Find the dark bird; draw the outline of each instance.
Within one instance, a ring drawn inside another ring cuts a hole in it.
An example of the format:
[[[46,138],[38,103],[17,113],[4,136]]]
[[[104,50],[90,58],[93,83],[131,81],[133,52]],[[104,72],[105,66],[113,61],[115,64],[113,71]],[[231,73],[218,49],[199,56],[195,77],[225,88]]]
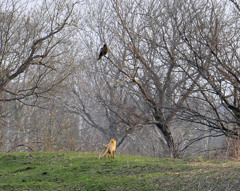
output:
[[[102,57],[103,56],[107,54],[109,50],[108,46],[106,45],[108,44],[104,44],[100,51],[99,58],[98,59],[99,61]]]

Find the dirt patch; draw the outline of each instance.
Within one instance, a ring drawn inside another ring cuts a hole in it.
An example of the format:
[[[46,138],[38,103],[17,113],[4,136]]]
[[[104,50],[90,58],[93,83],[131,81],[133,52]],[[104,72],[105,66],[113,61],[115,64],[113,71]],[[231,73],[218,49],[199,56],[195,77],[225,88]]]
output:
[[[14,172],[16,173],[30,170],[37,168],[35,167],[28,167],[20,169],[19,169]]]

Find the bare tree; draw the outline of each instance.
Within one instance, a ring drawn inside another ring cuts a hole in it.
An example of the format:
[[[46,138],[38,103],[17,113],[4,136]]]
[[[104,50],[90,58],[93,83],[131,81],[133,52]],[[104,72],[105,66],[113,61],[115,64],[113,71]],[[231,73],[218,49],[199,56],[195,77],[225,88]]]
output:
[[[95,8],[89,5],[88,17],[90,21],[87,26],[93,30],[100,40],[109,44],[110,50],[109,55],[96,63],[96,49],[92,50],[91,61],[93,63],[96,74],[92,82],[95,88],[96,98],[106,108],[105,113],[109,121],[109,131],[120,139],[120,143],[130,134],[136,129],[146,127],[155,126],[158,134],[168,153],[177,157],[177,150],[170,125],[176,115],[184,105],[185,101],[196,87],[196,85],[191,78],[197,80],[201,77],[197,72],[193,72],[191,77],[179,66],[179,62],[183,62],[182,60],[178,60],[179,54],[177,50],[181,47],[180,38],[177,32],[177,26],[174,21],[176,5],[169,4],[168,1],[159,2],[155,1],[148,2],[140,1],[125,2],[109,1],[109,3],[101,3]],[[85,39],[86,44],[90,47],[92,42]],[[186,65],[185,70],[189,70],[192,68]],[[119,129],[124,132],[118,135]]]
[[[66,38],[71,36],[71,28],[74,23],[72,17],[74,7],[76,3],[62,2],[51,2],[45,1],[29,5],[34,6],[34,10],[27,10],[25,9],[28,3],[15,0],[13,1],[7,1],[1,4],[1,8],[0,45],[0,58],[1,70],[0,91],[1,93],[5,92],[7,96],[1,99],[3,101],[9,101],[13,99],[21,99],[31,95],[38,95],[47,91],[46,88],[42,88],[44,85],[46,76],[54,75],[54,72],[58,70],[60,62],[58,64],[58,56],[63,54],[68,51]],[[62,79],[58,79],[54,84],[59,83]],[[49,90],[53,85],[48,84],[47,86]],[[65,46],[65,49],[59,49],[64,46]]]
[[[201,75],[201,79],[197,81],[194,78],[193,80],[197,85],[201,94],[198,98],[200,103],[206,107],[196,110],[193,107],[190,111],[192,118],[187,118],[217,131],[227,136],[234,137],[239,137],[239,112],[240,114],[239,105],[239,81],[240,71],[238,50],[239,48],[239,32],[236,24],[238,21],[238,13],[229,5],[229,1],[217,2],[206,1],[199,3],[192,3],[187,10],[187,17],[181,19],[184,24],[178,29],[186,48],[185,51],[181,50],[183,58],[188,61],[189,65]],[[233,14],[229,14],[229,10],[233,10]]]
[[[219,2],[206,1],[202,2],[168,1],[147,1],[120,2],[112,0],[107,4],[100,4],[94,13],[89,10],[89,15],[93,15],[91,27],[101,41],[107,41],[110,45],[110,52],[108,56],[99,62],[93,61],[99,74],[96,78],[97,99],[106,107],[106,115],[111,123],[126,130],[123,138],[137,128],[155,125],[173,156],[177,156],[176,140],[174,140],[171,123],[178,119],[202,125],[202,130],[213,131],[218,134],[197,137],[182,148],[187,148],[189,144],[208,136],[219,136],[224,135],[238,137],[239,111],[239,87],[238,42],[238,32],[236,23],[238,11],[231,15],[225,10],[230,7],[229,1]],[[197,103],[198,107],[194,106],[193,101]],[[95,14],[99,17],[94,20]]]
[[[65,119],[64,113],[58,112],[59,107],[50,108],[54,105],[54,98],[61,89],[63,82],[71,73],[70,67],[73,61],[71,51],[75,45],[75,36],[77,27],[81,26],[79,23],[81,17],[77,18],[76,16],[81,16],[76,12],[75,8],[79,1],[24,1],[14,0],[12,1],[5,1],[0,3],[0,16],[1,20],[0,29],[0,73],[1,115],[4,124],[1,128],[1,134],[4,145],[15,136],[19,141],[19,145],[25,145],[32,149],[32,145],[44,143],[43,139],[48,137],[51,142],[57,143],[56,140],[60,140],[66,127],[76,122]],[[47,122],[45,127],[43,121]],[[74,129],[67,128],[70,131]],[[55,133],[49,133],[50,130]],[[60,120],[62,115],[63,121]],[[66,118],[70,119],[68,115]]]

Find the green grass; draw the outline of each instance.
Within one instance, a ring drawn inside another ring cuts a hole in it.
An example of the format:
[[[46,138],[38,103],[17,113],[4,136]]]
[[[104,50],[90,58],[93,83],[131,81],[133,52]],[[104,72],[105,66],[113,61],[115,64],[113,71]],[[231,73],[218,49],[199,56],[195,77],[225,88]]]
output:
[[[240,186],[240,161],[222,160],[207,160],[200,158],[174,159],[161,159],[133,156],[121,155],[117,155],[115,159],[103,159],[99,160],[96,153],[53,152],[52,152],[37,153],[0,153],[0,190],[75,190],[133,190],[137,191],[146,190],[227,190],[239,190]]]

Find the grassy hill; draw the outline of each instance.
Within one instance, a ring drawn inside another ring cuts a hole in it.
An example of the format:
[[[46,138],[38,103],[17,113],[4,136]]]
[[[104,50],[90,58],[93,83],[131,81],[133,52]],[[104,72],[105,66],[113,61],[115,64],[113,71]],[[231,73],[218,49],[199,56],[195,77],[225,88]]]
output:
[[[79,190],[137,190],[204,190],[239,190],[240,186],[240,161],[220,160],[207,160],[199,158],[189,159],[160,159],[134,156],[118,155],[116,159],[103,159],[99,160],[97,153],[90,153],[56,152],[40,153],[9,153],[11,154],[0,153],[0,190]]]

